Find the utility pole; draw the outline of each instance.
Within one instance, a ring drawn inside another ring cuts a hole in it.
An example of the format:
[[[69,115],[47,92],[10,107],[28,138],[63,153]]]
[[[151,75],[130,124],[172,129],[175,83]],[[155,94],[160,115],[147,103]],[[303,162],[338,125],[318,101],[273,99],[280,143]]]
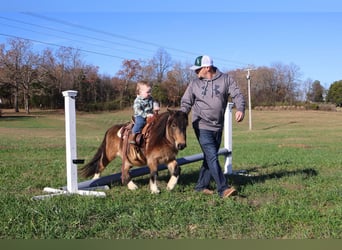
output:
[[[246,78],[248,82],[248,93],[249,109],[249,129],[251,132],[252,128],[252,118],[251,103],[251,93],[250,78],[250,70],[252,69],[248,68],[247,70],[247,74]]]

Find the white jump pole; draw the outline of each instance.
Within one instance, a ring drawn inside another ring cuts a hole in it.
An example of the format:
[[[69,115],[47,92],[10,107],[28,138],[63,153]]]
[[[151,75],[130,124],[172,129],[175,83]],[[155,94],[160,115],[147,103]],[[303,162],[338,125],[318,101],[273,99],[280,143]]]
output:
[[[77,165],[77,155],[76,132],[76,118],[75,99],[77,95],[77,91],[69,90],[62,92],[65,102],[65,122],[66,144],[66,156],[67,188],[66,190],[60,189],[49,188],[49,187],[44,188],[44,192],[54,193],[49,195],[35,196],[34,199],[43,199],[47,197],[50,197],[63,194],[72,194],[89,195],[103,197],[107,195],[103,192],[100,192],[84,190],[78,190]]]
[[[73,163],[73,159],[77,159],[76,129],[75,106],[75,99],[77,95],[77,91],[70,90],[62,92],[65,100],[65,122],[66,144],[66,153],[67,175],[67,191],[71,193],[77,193],[78,189],[77,180],[77,165]]]
[[[225,157],[224,174],[229,175],[242,175],[249,176],[249,175],[246,170],[237,170],[233,171],[232,163],[233,145],[232,135],[233,133],[232,129],[233,119],[232,110],[234,106],[234,103],[229,102],[226,109],[225,113],[224,134],[224,149],[229,153],[225,155]]]
[[[234,103],[229,102],[225,111],[225,115],[224,120],[225,118],[224,125],[224,148],[227,149],[230,154],[226,155],[225,158],[224,170],[224,174],[231,174],[233,173],[232,166],[232,111],[234,104]]]

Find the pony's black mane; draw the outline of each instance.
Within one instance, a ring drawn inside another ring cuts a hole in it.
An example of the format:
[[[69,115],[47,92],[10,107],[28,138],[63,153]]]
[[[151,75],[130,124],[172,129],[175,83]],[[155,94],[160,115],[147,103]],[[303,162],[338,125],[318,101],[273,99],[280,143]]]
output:
[[[168,125],[169,127],[172,123],[172,121],[177,120],[176,124],[180,126],[181,129],[185,129],[186,131],[186,126],[188,125],[188,121],[187,116],[186,114],[180,111],[176,111],[170,110],[168,111],[163,113],[159,115],[159,116],[151,127],[150,138],[150,146],[154,146],[155,144],[160,142],[162,139],[166,137],[166,131]]]
[[[166,127],[168,119],[168,118],[170,114],[169,112],[165,112],[159,115],[159,116],[154,123],[151,128],[150,138],[150,142],[154,142],[158,140],[160,140],[165,137],[166,131]]]

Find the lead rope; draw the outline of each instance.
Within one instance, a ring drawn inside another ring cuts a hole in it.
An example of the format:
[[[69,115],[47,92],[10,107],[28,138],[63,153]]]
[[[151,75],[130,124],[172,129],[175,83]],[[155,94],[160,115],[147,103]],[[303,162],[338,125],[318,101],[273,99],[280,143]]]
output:
[[[174,146],[174,143],[169,139],[170,137],[168,129],[171,117],[171,116],[169,113],[165,128],[166,132],[165,130],[165,137],[167,141],[170,145]]]
[[[127,153],[128,143],[130,132],[130,130],[129,129],[125,129],[123,136],[123,144],[122,155],[123,153],[122,159],[121,176],[121,180],[122,184],[124,184],[123,171],[124,173],[125,163],[127,159]]]

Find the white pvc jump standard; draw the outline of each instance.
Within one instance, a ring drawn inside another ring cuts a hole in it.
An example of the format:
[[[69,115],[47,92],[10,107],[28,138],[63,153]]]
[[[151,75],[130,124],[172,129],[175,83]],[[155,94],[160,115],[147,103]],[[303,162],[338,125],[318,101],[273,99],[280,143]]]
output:
[[[76,132],[76,124],[75,99],[77,95],[77,91],[70,90],[62,92],[65,102],[65,121],[66,143],[66,160],[67,170],[66,168],[67,176],[67,186],[66,190],[47,187],[43,189],[44,192],[53,193],[51,194],[32,197],[35,199],[42,199],[53,196],[60,195],[68,195],[72,194],[87,195],[102,197],[106,196],[105,192],[100,192],[85,190],[81,190],[78,188],[77,169],[77,155]]]
[[[233,174],[232,165],[232,110],[234,106],[234,103],[229,102],[225,111],[224,122],[224,149],[225,149],[230,153],[226,155],[225,159],[224,170],[224,174]]]

